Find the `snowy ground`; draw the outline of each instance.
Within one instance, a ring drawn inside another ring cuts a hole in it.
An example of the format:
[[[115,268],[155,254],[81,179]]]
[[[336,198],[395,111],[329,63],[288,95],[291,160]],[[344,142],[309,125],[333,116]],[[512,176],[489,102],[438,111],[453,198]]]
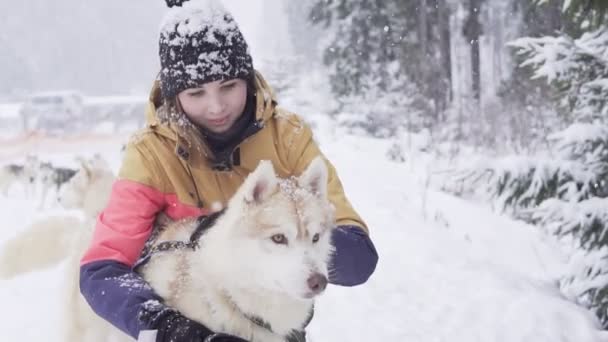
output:
[[[378,268],[368,284],[355,288],[330,287],[318,304],[315,318],[309,329],[311,342],[348,341],[460,342],[487,341],[583,342],[608,341],[608,334],[600,331],[592,314],[562,297],[555,284],[566,260],[556,245],[536,229],[494,213],[483,205],[470,203],[430,189],[427,185],[427,168],[412,157],[404,165],[388,161],[385,156],[390,142],[349,135],[319,119],[314,124],[321,147],[336,166],[350,199],[367,222],[380,255]],[[57,296],[65,264],[47,270],[24,275],[8,281],[0,281],[0,301],[2,305],[0,341],[56,341],[61,302]],[[42,158],[68,164],[76,154],[103,153],[116,168],[120,161],[120,147],[125,137],[116,137],[66,144],[56,143],[49,148],[39,150]],[[15,235],[30,221],[56,213],[59,209],[34,210],[33,201],[25,200],[16,190],[10,198],[0,197],[0,213],[3,219],[1,241]],[[18,145],[0,147],[1,163],[13,158]]]

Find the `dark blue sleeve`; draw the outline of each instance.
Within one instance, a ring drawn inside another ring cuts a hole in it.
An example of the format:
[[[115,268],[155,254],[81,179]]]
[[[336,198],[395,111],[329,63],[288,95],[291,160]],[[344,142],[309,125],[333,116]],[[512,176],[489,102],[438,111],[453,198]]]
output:
[[[143,307],[152,302],[162,302],[162,300],[142,277],[125,264],[110,260],[101,260],[82,265],[80,269],[80,291],[93,310],[100,316],[124,332],[137,340],[140,330],[151,328],[144,325],[139,319],[139,315]]]
[[[349,286],[353,286],[365,283],[374,271],[378,261],[378,254],[368,234],[364,232],[362,228],[355,226],[338,226],[332,233],[332,241],[335,248],[335,252],[330,263],[330,267],[329,282],[336,285]]]

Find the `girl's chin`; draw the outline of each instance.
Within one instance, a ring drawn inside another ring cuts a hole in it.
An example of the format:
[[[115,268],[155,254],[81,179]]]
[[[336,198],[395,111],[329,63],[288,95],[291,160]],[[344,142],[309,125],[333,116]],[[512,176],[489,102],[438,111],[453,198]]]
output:
[[[231,126],[231,124],[228,119],[227,117],[225,120],[223,120],[216,122],[211,122],[199,123],[200,126],[211,132],[220,134],[225,132],[229,130]]]

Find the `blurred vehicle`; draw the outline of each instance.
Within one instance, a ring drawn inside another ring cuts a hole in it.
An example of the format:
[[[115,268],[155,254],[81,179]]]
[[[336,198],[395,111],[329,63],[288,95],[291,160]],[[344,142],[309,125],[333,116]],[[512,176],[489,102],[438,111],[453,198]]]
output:
[[[21,108],[20,113],[26,130],[37,130],[52,134],[60,134],[70,129],[78,129],[79,119],[82,115],[83,109],[83,97],[79,92],[73,91],[60,91],[56,92],[48,92],[34,93],[26,100]]]

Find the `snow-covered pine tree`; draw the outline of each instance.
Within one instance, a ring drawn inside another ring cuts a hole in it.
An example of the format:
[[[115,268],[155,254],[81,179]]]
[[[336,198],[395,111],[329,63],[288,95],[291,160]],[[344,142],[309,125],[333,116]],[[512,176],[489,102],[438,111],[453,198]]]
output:
[[[312,22],[325,28],[325,36],[320,42],[323,53],[324,64],[329,68],[330,84],[341,105],[337,112],[343,113],[348,116],[344,123],[359,127],[375,135],[391,135],[405,126],[415,131],[438,121],[441,112],[445,109],[449,96],[449,72],[442,70],[444,54],[439,54],[442,34],[441,26],[436,19],[447,10],[445,0],[430,0],[419,2],[396,0],[339,0],[333,1],[315,0],[311,9],[310,17]]]
[[[318,0],[312,7],[310,17],[313,23],[325,27],[328,33],[325,40],[321,42],[325,64],[329,66],[331,72],[330,79],[334,93],[340,96],[344,95],[361,94],[370,89],[377,87],[385,89],[392,80],[393,76],[386,69],[386,64],[398,59],[397,52],[400,48],[395,45],[404,39],[406,26],[393,20],[399,13],[394,1],[364,0],[348,0],[328,1]]]
[[[534,0],[537,4],[542,5],[554,3],[561,5],[563,13],[568,19],[568,24],[571,29],[594,30],[603,26],[608,18],[608,2],[604,0],[561,0],[557,1],[547,0]]]
[[[511,59],[515,62],[508,78],[502,82],[497,92],[500,102],[503,115],[507,121],[501,130],[507,132],[506,141],[512,143],[512,149],[517,153],[533,153],[546,147],[545,139],[548,133],[556,127],[561,127],[560,107],[556,104],[557,92],[547,85],[545,80],[530,80],[530,75],[533,71],[532,66],[525,67],[517,66],[525,60],[523,56],[517,55],[514,49],[510,49]],[[552,1],[539,5],[535,3],[539,0],[512,0],[509,8],[520,21],[516,30],[519,36],[527,36],[536,37],[550,35],[557,31],[563,31],[563,24],[561,6],[557,1]]]
[[[566,201],[555,197],[542,202],[533,214],[533,220],[541,225],[550,232],[570,242],[575,249],[570,262],[569,273],[560,283],[563,292],[594,311],[604,326],[608,328],[608,126],[600,124],[574,124],[567,129],[553,136],[560,154],[560,158],[574,161],[578,172],[572,172],[575,177],[572,181],[564,184],[564,189],[581,200]]]
[[[537,38],[523,37],[509,44],[518,49],[519,53],[528,57],[522,66],[531,66],[535,71],[533,78],[544,78],[560,92],[562,100],[562,105],[570,109],[572,116],[569,121],[591,122],[599,120],[603,122],[608,116],[608,72],[608,58],[606,54],[608,47],[608,28],[604,27],[584,34],[579,39],[574,39],[566,35],[552,37],[548,36]]]
[[[527,59],[522,65],[534,68],[534,78],[546,79],[563,97],[561,105],[569,109],[571,125],[567,128],[549,136],[554,154],[549,161],[535,160],[513,172],[507,169],[498,170],[495,180],[495,194],[511,207],[531,207],[531,221],[541,225],[561,238],[571,242],[577,252],[572,255],[570,273],[560,282],[563,291],[594,311],[604,326],[608,328],[608,27],[603,27],[583,34],[580,38],[574,39],[564,34],[556,37],[522,38],[512,43]]]
[[[571,202],[577,202],[595,196],[593,186],[606,175],[601,166],[605,160],[600,157],[604,152],[605,144],[601,141],[608,117],[608,29],[604,28],[583,34],[579,39],[573,39],[565,35],[554,37],[546,36],[538,38],[521,38],[511,43],[526,58],[521,66],[532,68],[534,78],[546,80],[561,94],[562,106],[568,110],[569,115],[562,118],[564,124],[576,124],[562,132],[548,136],[549,143],[555,145],[550,148],[554,154],[548,158],[515,157],[496,162],[477,172],[489,175],[484,180],[491,184],[491,193],[503,207],[509,207],[516,210],[536,207],[549,198],[556,198]],[[471,174],[472,178],[479,179],[479,176]]]

